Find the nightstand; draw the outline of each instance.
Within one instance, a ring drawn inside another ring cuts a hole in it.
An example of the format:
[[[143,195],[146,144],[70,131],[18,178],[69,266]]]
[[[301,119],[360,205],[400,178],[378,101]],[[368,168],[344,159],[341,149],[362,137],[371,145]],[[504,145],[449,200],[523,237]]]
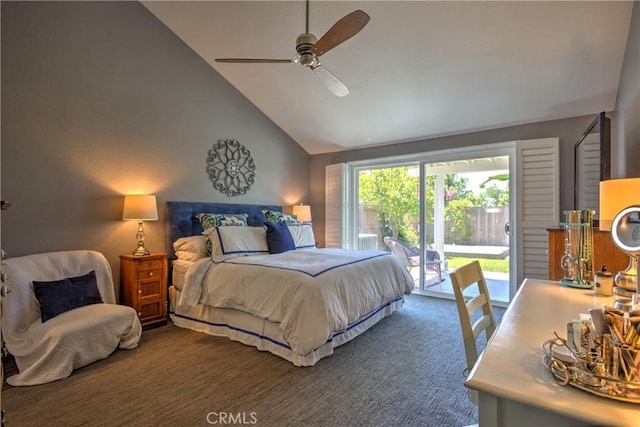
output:
[[[143,328],[147,328],[167,324],[167,307],[166,300],[168,263],[166,253],[153,253],[146,256],[120,255],[120,278],[122,302],[126,305],[133,307],[137,312]]]

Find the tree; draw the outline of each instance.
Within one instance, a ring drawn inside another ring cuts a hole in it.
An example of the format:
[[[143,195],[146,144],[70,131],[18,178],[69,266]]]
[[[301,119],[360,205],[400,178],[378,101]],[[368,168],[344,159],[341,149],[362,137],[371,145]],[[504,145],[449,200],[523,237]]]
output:
[[[419,177],[411,174],[408,166],[366,170],[359,173],[359,189],[360,203],[377,206],[377,214],[386,235],[410,245],[418,245],[418,230],[415,225],[419,218]],[[449,237],[456,243],[467,243],[472,233],[469,223],[472,208],[479,206],[509,206],[509,191],[498,188],[495,184],[484,188],[491,181],[508,181],[508,174],[500,174],[492,176],[479,186],[485,190],[477,196],[468,187],[468,179],[464,175],[452,174],[444,174],[445,218],[449,225]],[[425,180],[426,187],[425,198],[425,223],[434,223],[433,213],[435,196],[435,176],[427,176]]]
[[[407,226],[412,220],[419,217],[419,178],[410,174],[408,167],[394,167],[390,168],[376,169],[360,172],[359,177],[359,191],[361,203],[374,205],[378,206],[378,215],[383,225],[389,232],[390,237],[412,244],[417,244],[417,236],[416,231]]]
[[[445,218],[449,223],[449,235],[454,243],[466,243],[472,235],[472,231],[469,226],[468,221],[471,217],[471,208],[477,205],[477,199],[472,192],[467,188],[468,184],[468,179],[455,174],[444,174],[445,198]]]

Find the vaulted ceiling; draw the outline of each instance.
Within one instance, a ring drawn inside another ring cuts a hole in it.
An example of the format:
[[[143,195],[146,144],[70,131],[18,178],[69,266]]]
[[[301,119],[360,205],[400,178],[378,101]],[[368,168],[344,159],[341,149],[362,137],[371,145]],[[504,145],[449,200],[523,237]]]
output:
[[[315,73],[295,63],[271,64],[233,64],[214,62],[215,57],[292,58],[295,54],[295,38],[305,31],[305,1],[142,1],[143,5],[309,153],[314,154],[437,137],[541,121],[593,114],[614,109],[632,10],[632,2],[592,1],[496,1],[310,1],[309,31],[319,38],[340,18],[357,9],[365,11],[372,19],[357,35],[322,56],[322,63],[349,87],[349,96],[338,97],[329,92]]]

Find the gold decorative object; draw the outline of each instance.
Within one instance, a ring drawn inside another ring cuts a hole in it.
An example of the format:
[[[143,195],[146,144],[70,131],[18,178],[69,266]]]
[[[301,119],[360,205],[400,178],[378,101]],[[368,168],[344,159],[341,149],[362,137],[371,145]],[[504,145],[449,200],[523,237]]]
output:
[[[565,230],[565,253],[561,260],[561,265],[565,273],[564,277],[560,281],[569,287],[584,288],[589,289],[593,287],[593,233],[592,224],[595,211],[591,210],[572,210],[564,212],[566,221],[562,224]]]
[[[562,385],[570,385],[596,395],[626,402],[640,403],[640,319],[640,310],[628,313],[612,307],[590,310],[591,317],[590,321],[583,321],[580,325],[569,323],[567,339],[562,338],[554,330],[555,338],[542,342],[543,362],[556,382]],[[581,330],[576,334],[572,332],[578,328]]]

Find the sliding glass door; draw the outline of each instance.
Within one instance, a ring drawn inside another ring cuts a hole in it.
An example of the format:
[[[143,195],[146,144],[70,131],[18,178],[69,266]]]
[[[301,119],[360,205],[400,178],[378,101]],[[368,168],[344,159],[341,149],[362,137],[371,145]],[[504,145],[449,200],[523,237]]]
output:
[[[390,163],[371,163],[353,166],[353,206],[357,206],[357,214],[352,212],[351,248],[386,250],[398,255],[414,279],[416,293],[453,298],[453,292],[448,272],[474,259],[480,260],[491,288],[490,292],[495,302],[509,302],[510,244],[508,232],[510,204],[509,154],[491,157],[466,157],[437,162],[421,159]]]
[[[509,156],[469,158],[435,163],[423,162],[425,180],[424,215],[424,244],[428,252],[442,261],[442,269],[445,273],[442,281],[425,282],[422,293],[451,295],[453,291],[448,276],[448,272],[474,260],[479,260],[490,288],[490,295],[494,301],[504,303],[509,301],[510,242],[508,229],[510,224]]]

